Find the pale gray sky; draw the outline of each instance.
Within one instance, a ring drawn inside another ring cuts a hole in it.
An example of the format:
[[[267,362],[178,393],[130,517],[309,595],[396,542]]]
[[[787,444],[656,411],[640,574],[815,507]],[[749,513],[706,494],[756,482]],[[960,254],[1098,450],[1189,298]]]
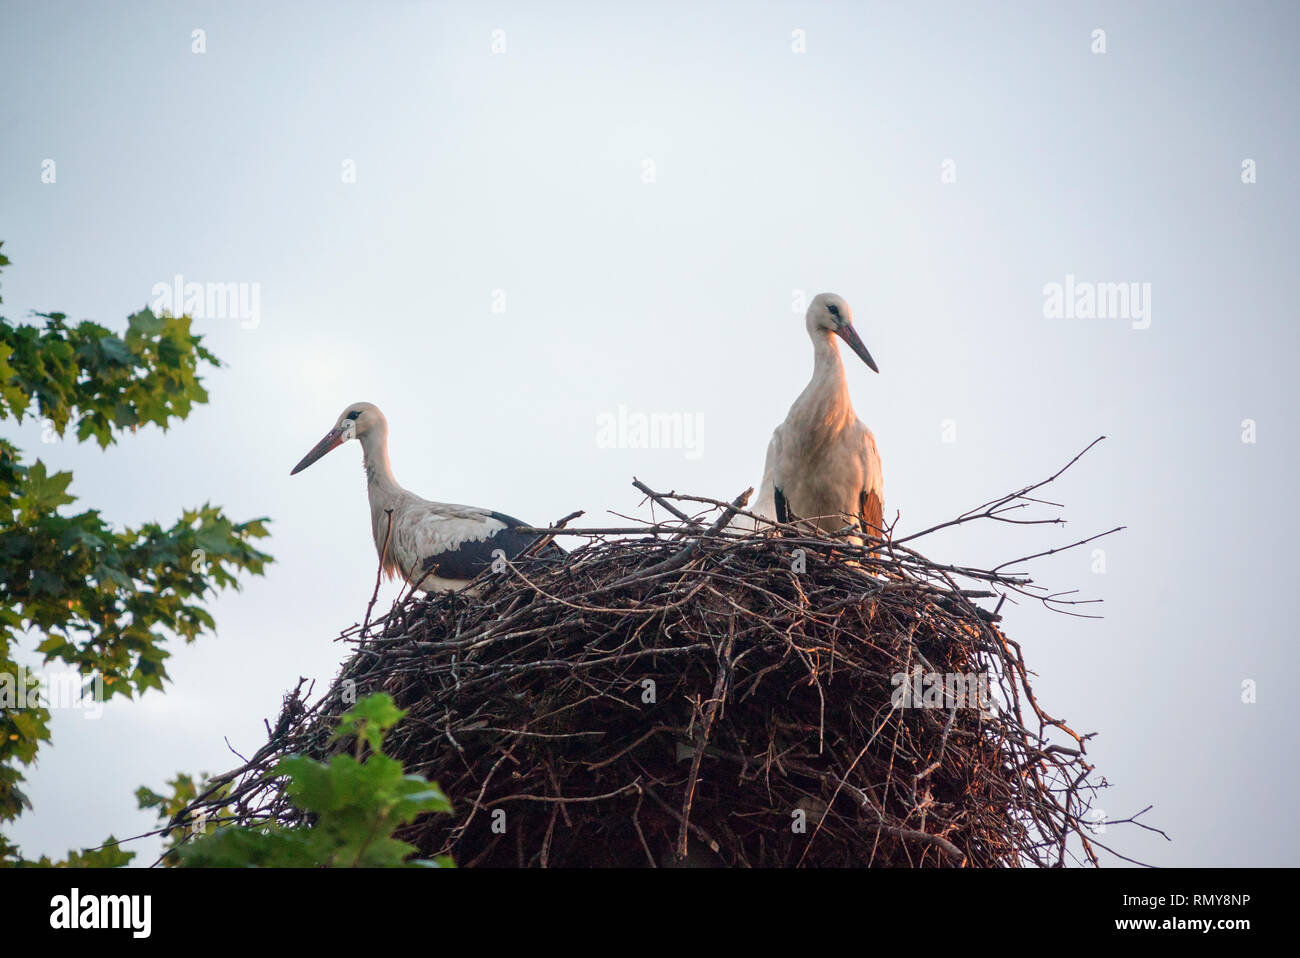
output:
[[[131,793],[180,771],[224,771],[264,741],[262,724],[300,674],[327,683],[346,650],[330,638],[363,615],[375,575],[358,449],[350,444],[292,480],[287,472],[351,400],[373,400],[388,414],[396,476],[425,497],[490,506],[532,521],[635,507],[631,479],[727,498],[758,480],[767,438],[810,373],[811,354],[793,291],[841,293],[882,373],[849,364],[853,400],[884,455],[886,515],[913,531],[1050,473],[1098,434],[1110,437],[1054,489],[1071,523],[1065,530],[968,529],[929,542],[934,557],[967,563],[1008,558],[1124,523],[1097,575],[1088,550],[1038,563],[1043,582],[1105,598],[1103,621],[1074,620],[1022,606],[1007,613],[1049,711],[1097,735],[1090,753],[1113,787],[1101,803],[1116,818],[1144,807],[1175,842],[1120,828],[1106,836],[1130,855],[1162,865],[1300,865],[1300,838],[1275,826],[1293,808],[1295,736],[1284,685],[1295,672],[1294,584],[1297,327],[1295,323],[1298,8],[1288,3],[655,3],[636,8],[600,3],[56,3],[39,5],[0,3],[0,236],[13,263],[2,278],[5,316],[56,309],[118,327],[169,281],[259,284],[257,328],[229,316],[195,324],[229,366],[206,376],[212,400],[166,436],[151,427],[110,450],[42,442],[39,424],[1,427],[31,457],[76,472],[72,491],[119,523],[165,520],[209,499],[236,517],[272,516],[271,572],[212,603],[220,633],[174,652],[169,692],[110,706],[98,722],[60,712],[27,789],[37,808],[10,830],[28,855],[52,854],[150,828]],[[702,454],[598,445],[597,418],[620,408],[703,416]],[[1147,320],[1045,316],[1045,285],[1150,283]],[[1242,681],[1258,681],[1258,703],[1241,703]],[[1244,419],[1257,422],[1257,442],[1242,442]]]

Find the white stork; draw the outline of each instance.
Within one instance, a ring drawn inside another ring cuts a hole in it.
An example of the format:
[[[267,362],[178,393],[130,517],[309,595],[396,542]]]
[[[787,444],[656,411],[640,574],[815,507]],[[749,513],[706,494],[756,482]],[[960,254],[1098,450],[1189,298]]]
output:
[[[330,431],[291,471],[290,476],[298,473],[350,438],[360,441],[367,480],[373,538],[385,571],[390,577],[399,573],[408,583],[427,592],[459,589],[492,564],[494,551],[501,550],[512,560],[537,540],[539,536],[515,531],[526,524],[508,515],[481,508],[428,501],[400,487],[393,474],[387,449],[388,423],[381,411],[372,403],[360,402],[346,408]],[[563,550],[551,543],[544,552],[559,555]]]
[[[873,371],[880,372],[853,326],[850,306],[838,295],[823,292],[814,298],[806,314],[806,328],[813,343],[814,361],[812,379],[792,405],[784,422],[775,429],[767,451],[764,473],[754,510],[757,514],[783,522],[806,520],[828,532],[853,524],[878,537],[883,527],[883,490],[880,458],[872,432],[857,418],[851,402],[835,336],[840,336]]]

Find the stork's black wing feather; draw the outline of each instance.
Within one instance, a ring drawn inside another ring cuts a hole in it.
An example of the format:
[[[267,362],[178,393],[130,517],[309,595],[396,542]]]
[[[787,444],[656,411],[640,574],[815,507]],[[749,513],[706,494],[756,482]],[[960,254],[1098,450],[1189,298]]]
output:
[[[777,521],[781,523],[787,523],[791,521],[791,518],[786,498],[780,488],[774,486],[774,502]]]
[[[513,560],[541,537],[537,534],[514,531],[528,524],[500,512],[491,511],[486,514],[507,526],[482,540],[466,540],[455,549],[426,557],[421,564],[423,572],[450,579],[470,579],[491,566],[494,552],[501,550],[507,558]],[[566,552],[552,541],[539,553],[544,556],[557,556]]]

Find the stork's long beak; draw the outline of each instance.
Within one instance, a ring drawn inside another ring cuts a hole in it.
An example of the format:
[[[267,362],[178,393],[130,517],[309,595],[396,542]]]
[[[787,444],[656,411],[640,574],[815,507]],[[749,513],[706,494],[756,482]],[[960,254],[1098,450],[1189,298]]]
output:
[[[872,370],[879,373],[878,367],[852,325],[846,324],[838,327],[835,331],[865,363]]]
[[[346,433],[343,428],[334,428],[303,457],[291,471],[289,475],[294,475],[303,470],[345,441]]]

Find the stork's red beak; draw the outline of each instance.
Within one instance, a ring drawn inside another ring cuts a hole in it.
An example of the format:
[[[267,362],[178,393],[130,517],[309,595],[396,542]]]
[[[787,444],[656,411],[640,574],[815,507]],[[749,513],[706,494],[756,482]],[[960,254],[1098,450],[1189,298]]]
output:
[[[345,441],[346,433],[343,428],[335,428],[330,431],[316,446],[305,455],[291,471],[290,475],[296,474],[312,464]]]
[[[845,324],[838,327],[835,331],[865,363],[872,370],[879,373],[879,369],[865,346],[851,324]]]

